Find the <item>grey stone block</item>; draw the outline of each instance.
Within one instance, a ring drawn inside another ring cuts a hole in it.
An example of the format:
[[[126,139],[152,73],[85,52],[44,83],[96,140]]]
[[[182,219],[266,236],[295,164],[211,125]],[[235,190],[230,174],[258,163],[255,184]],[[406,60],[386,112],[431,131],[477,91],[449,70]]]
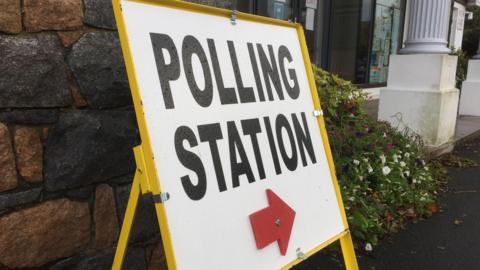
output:
[[[130,111],[71,111],[61,116],[58,123],[52,130],[46,143],[44,155],[44,173],[46,190],[51,191],[79,187],[131,173],[136,169],[132,148],[139,144],[138,133],[134,113]]]
[[[129,241],[130,243],[143,242],[150,240],[159,235],[159,227],[154,205],[154,203],[151,196],[146,195],[142,195],[137,206],[136,213]],[[123,219],[125,214],[131,188],[131,185],[125,185],[127,186],[122,186],[115,189],[115,194],[117,202],[118,215],[120,218],[120,223],[123,223]]]
[[[116,25],[112,5],[112,1],[108,0],[84,0],[85,8],[85,15],[84,22],[89,25],[100,28],[111,29],[113,30],[116,29]]]
[[[70,105],[72,101],[70,92],[68,86],[66,68],[63,57],[63,49],[60,44],[56,35],[49,33],[42,33],[40,34],[24,35],[18,36],[0,35],[0,73],[1,77],[0,82],[0,108],[64,107]]]
[[[117,33],[113,32],[90,32],[81,37],[78,42],[74,44],[67,60],[70,67],[79,85],[81,94],[87,101],[90,107],[98,109],[120,107],[132,104],[132,101],[124,63]]]
[[[16,110],[0,111],[0,122],[6,123],[17,124],[50,124],[55,123],[58,119],[59,114],[58,110],[49,109],[43,110],[34,109],[32,110]]]
[[[38,187],[40,188],[33,188],[28,190],[5,194],[0,195],[0,211],[1,211],[17,206],[25,204],[39,200],[41,195],[42,188]]]

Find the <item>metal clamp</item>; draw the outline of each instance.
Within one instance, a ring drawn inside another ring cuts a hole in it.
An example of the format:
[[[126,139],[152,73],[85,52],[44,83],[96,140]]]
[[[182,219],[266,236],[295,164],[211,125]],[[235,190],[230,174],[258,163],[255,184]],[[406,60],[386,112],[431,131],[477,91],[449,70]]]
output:
[[[314,110],[313,113],[314,117],[324,116],[322,115],[324,115],[322,110]]]
[[[169,200],[170,198],[170,196],[168,192],[160,192],[160,194],[157,194],[152,196],[153,198],[154,203],[163,203]]]
[[[305,254],[302,252],[300,248],[297,248],[296,250],[296,254],[298,259],[305,260],[307,258]]]
[[[231,22],[232,25],[236,25],[237,24],[237,20],[238,10],[232,10],[232,13],[230,18]]]

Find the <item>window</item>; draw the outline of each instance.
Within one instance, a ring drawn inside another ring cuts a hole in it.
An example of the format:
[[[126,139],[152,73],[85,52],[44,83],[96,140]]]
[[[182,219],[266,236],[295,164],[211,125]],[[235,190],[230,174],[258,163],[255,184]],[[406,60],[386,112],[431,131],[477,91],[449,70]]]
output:
[[[369,79],[368,83],[372,84],[379,83],[386,83],[387,79],[389,60],[389,56],[392,54],[397,54],[399,47],[400,32],[401,10],[401,0],[377,0],[375,7],[375,22],[373,36],[372,47],[370,56]]]
[[[323,43],[322,38],[323,29],[320,25],[324,19],[323,14],[323,5],[325,0],[317,0],[316,6],[311,3],[308,8],[305,0],[237,0],[233,7],[240,11],[284,20],[298,22],[305,26],[308,20],[310,27],[304,27],[304,32],[307,44],[312,61],[320,65],[321,52]]]
[[[342,77],[355,83],[364,83],[367,76],[368,56],[369,40],[372,16],[372,0],[344,0],[342,1],[333,1],[333,14],[331,24],[332,24],[330,46],[330,64],[329,69],[332,73],[340,75]]]
[[[237,5],[232,8],[234,8],[242,12],[249,13],[254,13],[254,1],[252,0],[237,0],[236,3],[234,1],[233,3]]]
[[[326,56],[328,59],[326,66],[329,71],[357,84],[385,84],[387,79],[389,60],[389,56],[398,52],[401,36],[403,13],[403,9],[402,0],[341,0],[343,1],[330,0],[332,3],[329,34],[326,36],[329,40],[329,49]]]
[[[283,20],[290,20],[292,17],[292,0],[265,0],[263,1],[257,1],[257,14],[264,16],[266,16]]]
[[[314,13],[313,29],[305,29],[305,35],[312,61],[333,73],[356,84],[369,85],[382,84],[386,83],[388,72],[389,56],[398,52],[402,36],[403,19],[405,0],[317,0],[317,8],[308,10]],[[235,6],[238,10],[264,16],[285,20],[297,21],[305,25],[307,9],[304,0],[237,0]]]

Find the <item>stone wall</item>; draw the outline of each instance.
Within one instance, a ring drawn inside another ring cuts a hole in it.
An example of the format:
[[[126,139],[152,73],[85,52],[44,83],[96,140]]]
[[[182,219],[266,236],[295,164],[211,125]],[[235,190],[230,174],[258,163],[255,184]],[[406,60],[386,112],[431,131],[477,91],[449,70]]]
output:
[[[0,269],[110,269],[117,239],[125,210],[135,167],[132,148],[140,143],[126,74],[110,0],[0,0]],[[142,196],[131,238],[124,269],[165,269],[165,262],[153,205],[148,197]],[[228,8],[230,1],[196,1]]]

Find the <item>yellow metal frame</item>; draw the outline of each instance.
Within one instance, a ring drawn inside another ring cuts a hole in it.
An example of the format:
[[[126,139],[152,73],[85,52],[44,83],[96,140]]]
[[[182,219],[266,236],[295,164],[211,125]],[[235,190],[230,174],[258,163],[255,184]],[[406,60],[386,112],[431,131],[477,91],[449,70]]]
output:
[[[112,0],[113,7],[131,91],[142,144],[133,149],[137,166],[119,239],[112,269],[117,270],[121,269],[139,198],[141,194],[151,193],[155,196],[160,196],[161,188],[153,156],[147,124],[145,118],[134,65],[127,33],[121,7],[121,0]],[[334,164],[331,152],[323,116],[319,116],[317,120],[323,143],[344,226],[344,231],[304,254],[307,258],[336,241],[340,240],[341,248],[347,270],[358,270],[358,265],[339,187],[337,181]],[[292,28],[296,29],[301,48],[315,110],[321,110],[320,103],[303,30],[301,24],[244,13],[237,13],[237,20],[243,20]],[[230,19],[233,11],[224,9],[175,0],[127,0],[127,1],[191,11]],[[163,203],[155,203],[156,214],[160,228],[168,269],[176,270],[177,266],[170,234],[165,207]],[[296,259],[280,269],[288,269],[299,263],[305,259]]]

